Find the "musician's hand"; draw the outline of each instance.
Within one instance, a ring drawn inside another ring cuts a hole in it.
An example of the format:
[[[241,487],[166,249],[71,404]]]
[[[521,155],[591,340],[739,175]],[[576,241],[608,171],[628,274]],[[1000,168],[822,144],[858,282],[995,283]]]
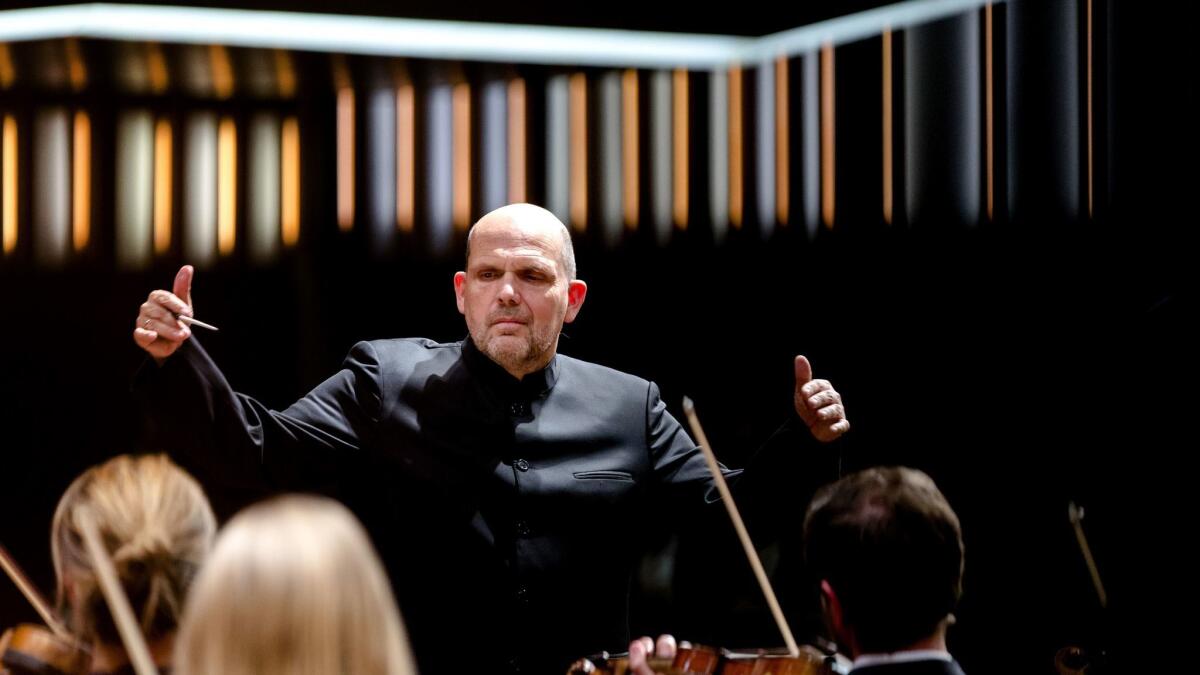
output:
[[[175,278],[172,292],[161,290],[151,291],[146,302],[141,305],[133,333],[135,343],[152,356],[160,366],[191,334],[190,328],[176,318],[180,315],[193,316],[193,310],[191,306],[191,284],[194,272],[192,266],[186,265],[180,269]]]
[[[629,649],[629,672],[635,675],[656,675],[647,662],[648,658],[655,657],[662,659],[671,659],[675,657],[677,645],[673,635],[660,635],[656,642],[647,636],[640,637],[631,642]]]
[[[832,386],[828,380],[812,378],[812,369],[807,359],[799,354],[794,361],[796,381],[794,399],[795,410],[805,423],[814,437],[821,442],[828,442],[836,439],[850,429],[850,424],[846,416],[841,396]]]

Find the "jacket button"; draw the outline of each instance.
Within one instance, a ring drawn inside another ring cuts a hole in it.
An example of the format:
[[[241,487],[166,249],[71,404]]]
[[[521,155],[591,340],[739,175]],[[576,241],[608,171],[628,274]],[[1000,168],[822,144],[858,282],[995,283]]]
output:
[[[516,595],[517,600],[523,604],[528,604],[530,599],[530,592],[527,586],[522,585],[517,587],[515,595]]]
[[[517,535],[523,537],[529,536],[531,532],[528,522],[521,520],[523,521],[518,521],[515,525],[515,530]]]
[[[515,461],[514,465],[518,470],[524,472],[529,470],[530,466],[529,462],[525,459],[522,458]]]

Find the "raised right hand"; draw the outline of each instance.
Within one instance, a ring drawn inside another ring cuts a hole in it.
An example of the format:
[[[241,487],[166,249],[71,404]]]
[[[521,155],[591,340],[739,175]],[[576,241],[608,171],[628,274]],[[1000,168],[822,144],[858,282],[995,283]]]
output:
[[[161,290],[155,290],[150,293],[145,303],[141,305],[133,333],[134,342],[149,354],[160,365],[183,344],[191,335],[190,328],[178,320],[179,315],[194,316],[191,304],[191,284],[194,273],[193,266],[185,265],[180,269],[175,278],[172,292]]]

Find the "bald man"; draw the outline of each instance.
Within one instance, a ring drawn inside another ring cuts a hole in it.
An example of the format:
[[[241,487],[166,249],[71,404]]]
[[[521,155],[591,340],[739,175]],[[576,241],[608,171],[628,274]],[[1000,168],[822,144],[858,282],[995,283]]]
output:
[[[579,655],[627,646],[628,588],[639,553],[625,538],[653,516],[647,511],[661,500],[702,505],[716,499],[702,454],[666,408],[653,382],[557,353],[561,329],[579,315],[589,288],[578,278],[569,231],[552,213],[535,205],[513,204],[484,215],[469,232],[466,269],[453,276],[458,308],[465,317],[469,338],[446,345],[420,338],[357,343],[339,372],[280,413],[233,391],[178,316],[191,316],[192,267],[181,268],[172,291],[154,290],[140,309],[132,337],[155,361],[139,375],[138,387],[152,423],[160,429],[205,429],[185,452],[212,472],[240,482],[252,477],[282,488],[333,490],[362,517],[388,567],[423,673],[460,672],[468,667],[503,672],[561,673]],[[833,441],[850,429],[840,396],[826,380],[813,379],[807,359],[795,358],[797,431],[785,449],[759,451],[817,458],[821,451],[799,445]],[[831,475],[805,476],[815,489]]]

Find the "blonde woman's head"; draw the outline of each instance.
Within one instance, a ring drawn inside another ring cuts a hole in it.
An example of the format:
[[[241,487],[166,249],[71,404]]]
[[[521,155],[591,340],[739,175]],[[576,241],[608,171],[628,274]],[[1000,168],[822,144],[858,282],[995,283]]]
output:
[[[216,546],[191,595],[176,646],[175,671],[181,675],[337,675],[403,675],[416,672],[388,580],[362,526],[343,505],[329,499],[305,496],[286,496],[256,505],[235,516],[220,534]]]
[[[186,595],[212,545],[216,531],[216,520],[199,483],[163,455],[130,456],[122,455],[86,471],[69,486],[59,502],[52,522],[51,549],[57,580],[57,596],[60,610],[80,640],[119,645],[120,639],[100,589],[91,558],[86,549],[79,526],[79,514],[86,510],[92,517],[143,632],[151,641],[172,634],[180,620]]]

